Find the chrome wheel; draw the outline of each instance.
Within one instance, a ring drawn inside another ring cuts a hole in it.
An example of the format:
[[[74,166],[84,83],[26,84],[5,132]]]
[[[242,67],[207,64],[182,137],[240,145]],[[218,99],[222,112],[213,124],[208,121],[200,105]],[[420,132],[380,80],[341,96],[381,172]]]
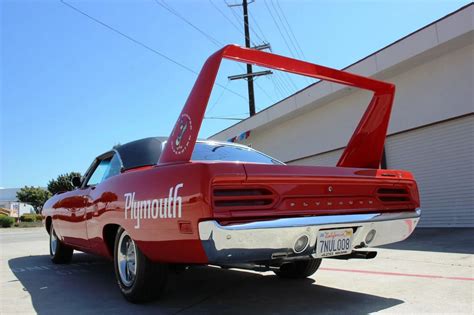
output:
[[[56,253],[57,243],[58,241],[57,236],[55,232],[53,227],[51,227],[50,236],[50,248],[51,254],[53,257]]]
[[[136,275],[136,263],[137,259],[136,248],[134,241],[130,237],[127,232],[124,231],[120,237],[118,245],[117,260],[117,265],[121,282],[127,287],[131,287],[135,281]]]

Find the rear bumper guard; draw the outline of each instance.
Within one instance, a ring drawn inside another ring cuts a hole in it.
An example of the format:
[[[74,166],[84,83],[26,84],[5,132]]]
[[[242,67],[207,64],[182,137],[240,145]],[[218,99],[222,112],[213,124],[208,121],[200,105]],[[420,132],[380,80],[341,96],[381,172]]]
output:
[[[413,232],[420,218],[421,210],[417,208],[415,211],[342,215],[303,217],[287,218],[234,225],[224,226],[213,220],[200,222],[199,227],[200,238],[208,259],[209,263],[220,264],[270,261],[274,259],[288,259],[314,256],[318,232],[323,229],[354,228],[353,248],[371,247],[388,244],[404,240]],[[297,239],[305,234],[309,239],[309,245],[302,253],[295,253],[294,246]],[[375,230],[375,235],[369,245],[365,243],[366,237],[371,230]]]

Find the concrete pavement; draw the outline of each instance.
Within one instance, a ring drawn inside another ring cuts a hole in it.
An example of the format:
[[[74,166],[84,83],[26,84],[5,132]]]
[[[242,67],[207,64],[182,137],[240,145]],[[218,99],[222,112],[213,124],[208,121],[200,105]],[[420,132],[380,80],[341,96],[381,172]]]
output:
[[[116,285],[112,262],[76,251],[71,265],[52,265],[48,255],[48,237],[44,229],[40,228],[24,229],[0,229],[0,314],[101,314],[105,313],[126,314],[133,312],[160,314],[263,314],[316,314],[419,313],[473,313],[474,293],[473,267],[474,263],[474,229],[419,229],[413,237],[403,243],[395,244],[379,250],[379,255],[374,260],[324,260],[320,270],[308,280],[296,281],[279,279],[270,272],[254,272],[238,270],[223,270],[213,267],[198,267],[177,275],[172,275],[166,293],[161,300],[145,305],[133,305],[123,299]]]

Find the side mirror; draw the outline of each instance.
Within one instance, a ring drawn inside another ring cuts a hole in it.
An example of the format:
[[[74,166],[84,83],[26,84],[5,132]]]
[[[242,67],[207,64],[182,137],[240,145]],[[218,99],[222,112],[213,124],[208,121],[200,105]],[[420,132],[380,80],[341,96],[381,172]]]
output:
[[[72,185],[76,188],[80,187],[82,183],[81,177],[77,176],[76,176],[72,178]]]

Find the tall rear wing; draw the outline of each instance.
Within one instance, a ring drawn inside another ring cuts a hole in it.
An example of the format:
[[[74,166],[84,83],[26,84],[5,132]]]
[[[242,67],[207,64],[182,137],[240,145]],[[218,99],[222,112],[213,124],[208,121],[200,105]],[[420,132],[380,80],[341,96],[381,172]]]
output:
[[[395,88],[393,84],[310,63],[257,50],[244,48],[234,45],[228,45],[210,56],[202,68],[191,92],[167,142],[159,160],[160,164],[169,163],[188,162],[191,158],[220,64],[223,58],[306,76],[373,91],[373,96],[364,114],[337,164],[338,167],[372,168],[376,169],[380,167],[391,110],[394,98]]]

